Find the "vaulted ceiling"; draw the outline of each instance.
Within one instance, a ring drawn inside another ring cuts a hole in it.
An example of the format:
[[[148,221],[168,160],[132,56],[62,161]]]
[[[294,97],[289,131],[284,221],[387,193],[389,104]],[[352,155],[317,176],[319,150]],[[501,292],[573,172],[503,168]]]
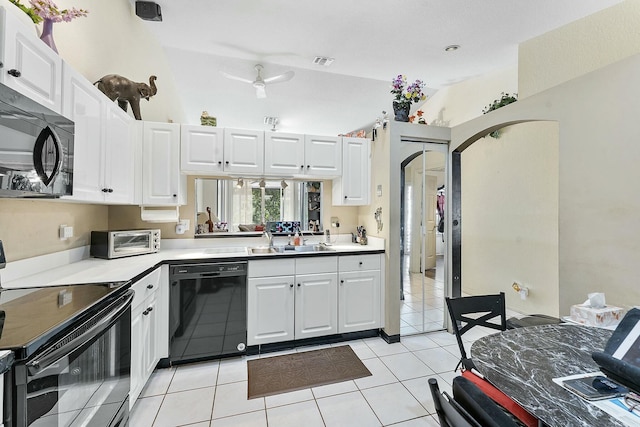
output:
[[[263,120],[265,116],[279,117],[278,131],[334,135],[369,127],[383,111],[391,111],[390,81],[398,74],[404,74],[410,82],[418,78],[426,82],[428,95],[446,86],[517,64],[518,45],[522,42],[620,2],[616,0],[338,0],[311,1],[307,0],[244,0],[217,2],[206,0],[174,1],[158,0],[163,16],[163,22],[146,22],[165,50],[172,67],[189,123],[198,123],[203,110],[218,118],[218,126],[258,129],[271,129]],[[250,83],[224,78],[221,71],[252,81],[256,76],[255,64],[263,64],[262,77],[266,79],[292,70],[296,74],[290,81],[266,85],[267,98],[259,99]],[[335,59],[329,67],[313,64],[315,56]],[[447,45],[460,45],[457,51],[445,52]]]

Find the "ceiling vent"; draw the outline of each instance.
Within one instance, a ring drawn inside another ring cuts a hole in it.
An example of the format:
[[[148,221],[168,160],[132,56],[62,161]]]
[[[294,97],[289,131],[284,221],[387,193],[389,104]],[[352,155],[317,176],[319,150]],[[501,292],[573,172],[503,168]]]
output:
[[[313,61],[313,64],[321,66],[329,67],[334,61],[334,58],[316,56]]]

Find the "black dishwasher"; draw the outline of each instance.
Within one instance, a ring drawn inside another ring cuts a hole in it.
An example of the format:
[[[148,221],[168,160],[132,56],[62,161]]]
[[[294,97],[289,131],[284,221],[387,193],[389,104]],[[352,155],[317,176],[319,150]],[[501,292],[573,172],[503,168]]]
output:
[[[174,265],[170,267],[170,294],[169,333],[170,337],[169,348],[169,362],[172,364],[197,361],[245,353],[247,329],[247,261],[242,262],[228,262]]]

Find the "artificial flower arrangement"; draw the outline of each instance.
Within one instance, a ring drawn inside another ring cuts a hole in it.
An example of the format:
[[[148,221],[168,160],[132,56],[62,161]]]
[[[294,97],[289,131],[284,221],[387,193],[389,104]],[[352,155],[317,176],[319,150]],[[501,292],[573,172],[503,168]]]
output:
[[[32,7],[28,7],[20,3],[20,0],[8,0],[22,10],[31,18],[34,23],[39,23],[45,20],[50,20],[53,22],[68,22],[77,17],[82,17],[88,14],[88,10],[72,8],[60,10],[56,4],[51,0],[28,0]]]
[[[405,88],[407,83],[406,76],[402,75],[399,75],[392,80],[392,87],[390,93],[395,95],[394,104],[401,106],[409,106],[413,103],[425,100],[426,96],[423,92],[423,88],[425,87],[425,83],[418,79]]]
[[[424,117],[422,117],[424,113],[422,110],[418,110],[416,113],[416,115],[414,115],[409,116],[409,122],[412,123],[413,123],[416,118],[417,115],[418,118],[418,124],[424,124],[426,125],[427,123]]]
[[[511,94],[502,92],[500,99],[496,99],[489,105],[482,110],[482,113],[485,114],[512,103],[517,101],[517,93]],[[500,130],[497,130],[490,133],[489,135],[494,138],[500,138]]]

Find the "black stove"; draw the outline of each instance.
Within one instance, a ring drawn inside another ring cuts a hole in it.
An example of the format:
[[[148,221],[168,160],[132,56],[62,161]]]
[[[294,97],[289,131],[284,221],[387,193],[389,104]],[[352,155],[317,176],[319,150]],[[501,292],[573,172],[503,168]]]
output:
[[[107,283],[82,284],[26,288],[0,289],[0,350],[14,350],[16,360],[26,359],[49,341],[74,324],[82,321],[84,317],[89,317],[105,304],[121,295],[128,287],[128,282],[109,282]]]

